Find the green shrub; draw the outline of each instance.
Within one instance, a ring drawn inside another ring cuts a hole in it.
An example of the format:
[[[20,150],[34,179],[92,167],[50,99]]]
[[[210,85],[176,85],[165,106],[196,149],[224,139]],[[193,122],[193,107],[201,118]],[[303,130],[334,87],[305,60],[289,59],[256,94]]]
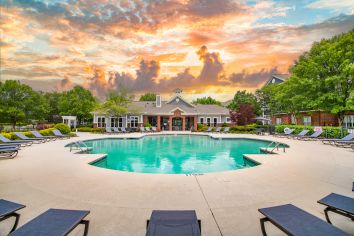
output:
[[[97,128],[85,127],[81,127],[76,129],[80,132],[85,132],[100,133],[104,133],[105,131],[105,129],[103,128]]]
[[[144,127],[152,128],[151,127],[153,126],[149,123],[145,124]]]
[[[47,129],[41,130],[38,132],[44,136],[53,136],[54,135],[52,131],[55,129],[53,128],[49,128]]]
[[[325,126],[323,127],[322,128],[323,132],[321,135],[321,137],[328,138],[341,138],[348,134],[348,132],[343,130],[343,132],[341,127]],[[299,133],[303,130],[305,129],[309,130],[308,136],[309,134],[310,136],[313,132],[314,134],[314,126],[294,125],[287,125],[283,124],[285,125],[276,125],[275,127],[275,131],[278,133],[284,133],[284,129],[286,128],[295,129],[294,134],[298,134]]]
[[[69,134],[71,131],[70,127],[67,125],[63,123],[59,123],[55,125],[54,128],[59,130],[62,134]]]
[[[239,126],[233,126],[230,128],[230,132],[233,133],[255,133],[256,128],[256,124],[249,124],[251,125]]]

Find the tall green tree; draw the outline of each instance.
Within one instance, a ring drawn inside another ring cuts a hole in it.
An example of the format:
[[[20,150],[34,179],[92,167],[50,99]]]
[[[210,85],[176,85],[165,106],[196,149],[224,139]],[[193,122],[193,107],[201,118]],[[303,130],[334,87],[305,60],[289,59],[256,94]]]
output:
[[[209,96],[207,97],[198,98],[192,102],[195,104],[200,104],[213,105],[213,104],[217,105],[221,105],[221,102]]]
[[[303,54],[291,69],[292,77],[300,83],[306,84],[306,88],[301,92],[302,96],[307,98],[309,106],[315,109],[321,109],[332,113],[338,116],[340,125],[342,123],[345,112],[354,109],[353,103],[354,95],[354,29],[349,32],[334,37],[330,39],[324,39],[319,42],[314,43],[311,49]]]
[[[140,97],[139,101],[156,101],[156,94],[154,93],[146,93]]]
[[[49,106],[47,119],[49,122],[53,122],[57,119],[54,119],[60,115],[59,102],[61,98],[62,95],[63,94],[55,91],[53,92],[49,92],[44,94],[44,98],[46,99]]]
[[[251,93],[244,90],[242,91],[237,91],[234,96],[233,100],[231,102],[228,107],[229,109],[235,111],[239,109],[240,105],[251,105],[257,115],[260,114],[260,106],[258,103],[256,96],[252,93]]]
[[[93,96],[91,92],[87,90],[80,86],[75,86],[73,89],[63,93],[59,100],[58,106],[60,111],[60,115],[70,115],[77,116],[78,122],[80,124],[81,124],[84,118],[88,118],[92,116],[92,114],[91,113],[96,105],[96,100]]]
[[[0,115],[4,121],[9,122],[15,127],[18,122],[27,121],[34,119],[39,120],[45,118],[48,111],[48,105],[42,94],[33,90],[30,86],[22,84],[18,81],[8,80],[4,82],[0,82]]]
[[[111,91],[108,93],[107,100],[104,102],[98,105],[96,110],[101,113],[104,114],[114,117],[118,117],[129,113],[135,113],[139,112],[137,107],[133,107],[132,101],[133,101],[134,96],[130,94],[128,90],[122,89],[124,90],[116,91]]]

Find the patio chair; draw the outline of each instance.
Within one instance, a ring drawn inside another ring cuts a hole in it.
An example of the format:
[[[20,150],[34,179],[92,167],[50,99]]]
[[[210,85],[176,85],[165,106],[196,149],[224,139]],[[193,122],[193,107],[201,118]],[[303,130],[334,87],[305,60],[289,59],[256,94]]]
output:
[[[14,132],[14,134],[18,137],[23,140],[29,140],[34,142],[41,143],[46,142],[46,139],[42,138],[30,138],[24,135],[23,133],[19,132]]]
[[[256,134],[259,135],[263,135],[264,133],[264,129],[262,128],[257,128],[256,130]]]
[[[139,127],[140,132],[145,133],[146,132],[144,128],[145,127]]]
[[[221,131],[221,127],[217,127],[215,131],[216,133],[220,133]]]
[[[112,128],[110,127],[105,127],[105,130],[107,134],[113,134]]]
[[[315,132],[309,136],[303,135],[305,136],[297,137],[298,140],[302,140],[306,141],[311,140],[317,140],[323,132],[324,131],[317,131]]]
[[[69,135],[65,135],[60,132],[60,131],[56,129],[52,131],[55,136],[59,138],[68,138],[69,140],[70,136]]]
[[[21,215],[17,213],[17,211],[25,207],[25,205],[20,204],[2,199],[0,199],[0,222],[12,217],[16,218],[13,226],[10,231],[10,233],[14,231],[16,228],[18,224],[20,216]]]
[[[230,127],[225,127],[223,131],[223,133],[229,133],[230,129]]]
[[[289,129],[289,130],[283,133],[277,134],[276,135],[276,136],[281,137],[286,137],[290,135],[292,135],[295,130],[296,129]]]
[[[19,147],[17,146],[0,146],[0,157],[11,158],[13,158],[17,156],[19,149]]]
[[[157,132],[157,128],[155,127],[151,127],[151,131],[153,132]]]
[[[129,131],[125,129],[127,128],[124,127],[122,127],[120,128],[123,133],[128,133]]]
[[[22,146],[29,146],[33,144],[33,141],[27,140],[12,140],[8,139],[5,137],[1,135],[0,136],[0,141],[6,144],[20,144]]]
[[[351,141],[353,138],[354,140],[354,133],[351,133],[347,135],[341,139],[322,139],[322,143],[324,144],[328,144],[332,145],[338,143],[336,142]]]
[[[147,132],[151,132],[151,131],[150,127],[145,127],[145,131]]]
[[[341,230],[313,215],[291,204],[283,205],[259,209],[258,211],[266,217],[260,219],[262,234],[265,236],[267,235],[265,229],[265,222],[269,221],[285,233],[289,235],[300,235],[323,236],[323,235],[340,236],[349,235]]]
[[[116,134],[122,133],[117,127],[113,127],[113,133],[118,133]]]
[[[208,132],[212,132],[213,128],[211,127],[210,127],[205,131]]]
[[[146,236],[160,236],[173,235],[194,236],[201,236],[201,222],[197,219],[196,212],[193,210],[176,211],[162,210],[154,210],[151,215],[150,220],[147,221],[147,229]]]
[[[43,138],[49,140],[55,140],[58,138],[55,136],[44,136],[37,131],[29,131],[37,138]]]
[[[66,235],[69,233],[80,224],[84,224],[84,236],[86,236],[88,232],[89,225],[89,221],[84,219],[91,211],[74,210],[56,209],[50,209],[45,212],[30,221],[19,228],[8,236],[26,236],[49,235]]]
[[[309,131],[310,130],[302,130],[301,132],[297,134],[289,135],[286,137],[291,138],[297,139],[305,136]]]
[[[354,220],[354,199],[346,196],[341,195],[334,193],[332,193],[318,201],[318,203],[326,206],[324,212],[328,223],[332,224],[329,218],[328,213],[330,211],[341,215],[350,218],[353,222]]]

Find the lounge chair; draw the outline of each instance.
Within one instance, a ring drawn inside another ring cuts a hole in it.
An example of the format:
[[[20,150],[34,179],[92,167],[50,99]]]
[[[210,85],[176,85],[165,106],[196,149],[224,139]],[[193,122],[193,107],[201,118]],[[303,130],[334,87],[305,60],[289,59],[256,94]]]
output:
[[[332,145],[337,143],[340,142],[352,141],[350,140],[354,139],[354,133],[351,133],[341,139],[322,139],[322,143],[324,144],[328,144]]]
[[[326,235],[337,236],[348,235],[348,234],[330,224],[311,214],[291,204],[282,205],[266,208],[259,209],[259,212],[266,217],[260,219],[262,234],[265,236],[267,235],[265,229],[265,222],[269,221],[277,227],[284,232],[289,235],[302,235],[321,236]]]
[[[210,127],[205,131],[208,132],[212,132],[213,128],[211,127]]]
[[[305,136],[309,131],[310,130],[302,130],[301,132],[297,134],[289,135],[286,137],[291,138],[297,139]]]
[[[125,127],[121,127],[121,131],[124,133],[128,133],[128,132]]]
[[[25,205],[20,204],[2,199],[0,199],[0,221],[3,221],[9,218],[14,217],[15,217],[15,222],[11,230],[10,229],[10,233],[14,231],[16,228],[18,224],[20,216],[21,215],[17,213],[17,211],[25,207]]]
[[[5,137],[1,135],[0,136],[0,141],[4,143],[5,144],[20,144],[22,146],[29,146],[33,144],[33,141],[27,140],[12,140],[8,139]]]
[[[264,129],[262,128],[257,128],[256,130],[256,134],[259,135],[263,135],[264,133]]]
[[[309,136],[303,135],[305,136],[299,137],[297,137],[298,140],[302,140],[306,141],[310,140],[314,140],[318,139],[323,132],[324,131],[317,131],[315,132]]]
[[[292,135],[292,133],[296,130],[294,129],[289,129],[289,130],[283,133],[277,134],[276,135],[276,136],[281,137],[286,137]]]
[[[221,132],[221,127],[217,127],[215,131],[217,133]]]
[[[118,133],[116,134],[122,133],[117,127],[113,127],[112,130],[113,128],[113,133]]]
[[[350,218],[353,222],[354,220],[354,199],[352,198],[341,195],[334,193],[332,193],[317,202],[319,203],[326,206],[324,212],[328,223],[332,224],[329,218],[328,213],[330,211],[341,215]]]
[[[230,129],[230,127],[225,127],[223,131],[223,133],[229,133]]]
[[[151,131],[153,132],[157,132],[157,131],[156,127],[151,127]]]
[[[145,131],[147,132],[151,132],[151,131],[150,127],[145,127]]]
[[[30,138],[24,135],[23,133],[19,132],[14,132],[14,134],[18,137],[23,140],[27,140],[35,142],[40,143],[46,142],[46,139],[42,138]]]
[[[145,133],[146,132],[144,127],[139,127],[140,131],[140,132]]]
[[[154,210],[151,215],[150,219],[147,223],[147,229],[146,236],[160,236],[173,235],[194,236],[201,236],[201,223],[198,221],[195,210],[179,211]]]
[[[19,149],[19,147],[17,146],[0,146],[0,157],[11,158],[13,158],[17,156]]]
[[[112,128],[108,127],[105,127],[105,130],[107,134],[113,134]]]
[[[55,136],[44,136],[37,131],[29,131],[37,138],[43,138],[49,140],[55,140],[58,138]]]
[[[70,136],[69,135],[65,135],[60,132],[60,131],[56,129],[52,131],[55,136],[59,138],[70,138]]]
[[[45,212],[30,221],[22,226],[8,236],[25,236],[48,235],[66,235],[72,231],[77,225],[82,224],[85,226],[83,235],[86,236],[88,232],[89,225],[89,221],[84,219],[90,212],[88,211],[74,210],[54,209],[50,209]]]

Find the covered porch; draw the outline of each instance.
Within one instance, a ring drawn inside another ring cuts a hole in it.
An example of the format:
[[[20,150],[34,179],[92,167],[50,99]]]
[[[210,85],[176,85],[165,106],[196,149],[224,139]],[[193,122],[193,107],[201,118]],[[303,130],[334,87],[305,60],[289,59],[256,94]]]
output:
[[[191,128],[196,128],[197,126],[197,116],[173,115],[165,116],[167,115],[158,115],[154,116],[144,116],[144,120],[143,125],[145,126],[149,124],[154,127],[156,127],[158,131],[182,131],[191,130]]]

